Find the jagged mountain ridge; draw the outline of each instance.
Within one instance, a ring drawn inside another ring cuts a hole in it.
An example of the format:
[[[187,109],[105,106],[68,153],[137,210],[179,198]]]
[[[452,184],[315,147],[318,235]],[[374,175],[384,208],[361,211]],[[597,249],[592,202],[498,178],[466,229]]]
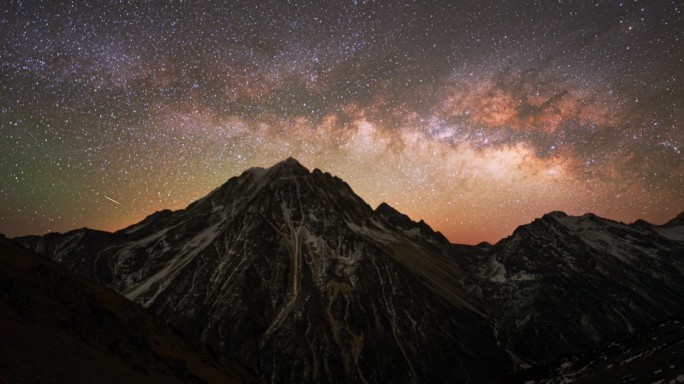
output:
[[[424,224],[414,228],[410,220],[397,227],[390,222],[397,217],[390,209],[372,210],[344,181],[316,169],[312,173],[291,158],[268,169],[252,168],[181,211],[155,213],[138,224],[114,233],[80,230],[61,235],[23,238],[19,241],[72,269],[117,291],[139,303],[177,327],[210,344],[257,371],[266,382],[395,382],[399,383],[490,382],[514,369],[510,356],[496,347],[495,333],[479,302],[470,296],[460,284],[461,271],[445,254],[447,243]]]
[[[557,211],[516,230],[513,235],[492,246],[485,243],[475,246],[453,245],[423,222],[414,222],[385,203],[373,210],[339,179],[316,169],[311,173],[291,158],[269,169],[254,168],[231,180],[184,210],[157,212],[136,225],[114,233],[86,230],[19,239],[23,243],[75,271],[110,287],[141,303],[170,322],[256,369],[265,381],[282,382],[454,382],[490,382],[514,369],[535,365],[602,345],[682,310],[682,215],[661,227],[639,221],[629,226],[593,216],[571,217]]]

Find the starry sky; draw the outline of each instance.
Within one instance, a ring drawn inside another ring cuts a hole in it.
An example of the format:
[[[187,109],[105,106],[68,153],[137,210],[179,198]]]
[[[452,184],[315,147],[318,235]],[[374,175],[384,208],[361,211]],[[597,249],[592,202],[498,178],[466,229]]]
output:
[[[180,209],[251,166],[268,167],[292,155],[310,169],[319,168],[343,179],[373,207],[384,201],[416,220],[422,219],[457,243],[493,242],[511,234],[516,227],[555,209],[576,215],[588,212],[628,223],[640,218],[660,225],[684,210],[684,4],[679,1],[592,0],[408,1],[189,1],[58,1],[10,0],[0,3],[0,232],[13,236],[69,230],[82,227],[115,230],[137,222],[158,209]]]

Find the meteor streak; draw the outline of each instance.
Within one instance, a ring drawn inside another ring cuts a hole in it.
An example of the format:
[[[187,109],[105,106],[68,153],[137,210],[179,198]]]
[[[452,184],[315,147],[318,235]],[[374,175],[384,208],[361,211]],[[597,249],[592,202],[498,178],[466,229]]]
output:
[[[106,196],[103,196],[107,199],[113,202],[114,203],[119,205],[123,207],[127,207],[122,204],[118,202],[113,199]]]

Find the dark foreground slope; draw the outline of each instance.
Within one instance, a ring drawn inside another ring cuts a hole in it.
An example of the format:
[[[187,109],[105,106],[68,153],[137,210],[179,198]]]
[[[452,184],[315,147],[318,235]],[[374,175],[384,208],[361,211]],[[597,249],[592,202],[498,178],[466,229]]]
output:
[[[341,180],[319,170],[309,171],[292,158],[267,169],[252,168],[181,211],[156,213],[140,223],[113,234],[84,229],[68,233],[17,239],[27,246],[145,306],[176,327],[213,346],[256,371],[264,381],[279,383],[413,383],[494,382],[515,368],[509,355],[497,347],[495,325],[488,319],[481,305],[461,287],[461,272],[444,252],[450,244],[425,227],[410,228],[412,223],[396,222],[390,212],[374,211]]]
[[[503,381],[508,384],[559,384],[566,383],[589,384],[619,383],[623,382],[669,384],[684,383],[684,316],[679,316],[598,349],[555,361],[547,365],[526,370]]]
[[[255,379],[249,371],[239,365],[218,356],[203,345],[180,334],[136,304],[101,286],[67,271],[53,262],[9,241],[0,234],[0,377],[11,383],[256,383]]]

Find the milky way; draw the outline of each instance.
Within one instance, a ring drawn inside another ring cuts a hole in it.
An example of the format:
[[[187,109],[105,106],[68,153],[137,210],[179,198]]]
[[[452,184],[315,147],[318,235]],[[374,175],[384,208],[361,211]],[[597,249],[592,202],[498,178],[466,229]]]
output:
[[[639,218],[661,224],[684,209],[684,5],[677,1],[433,1],[427,2],[299,1],[243,2],[203,1],[78,1],[4,1],[0,8],[0,231],[10,236],[70,230],[82,226],[115,231],[161,209],[180,209],[251,166],[268,167],[292,155],[310,169],[319,168],[342,178],[373,207],[384,201],[416,220],[422,219],[456,243],[493,242],[510,234],[515,227],[554,209],[577,215],[588,212],[628,223]]]

